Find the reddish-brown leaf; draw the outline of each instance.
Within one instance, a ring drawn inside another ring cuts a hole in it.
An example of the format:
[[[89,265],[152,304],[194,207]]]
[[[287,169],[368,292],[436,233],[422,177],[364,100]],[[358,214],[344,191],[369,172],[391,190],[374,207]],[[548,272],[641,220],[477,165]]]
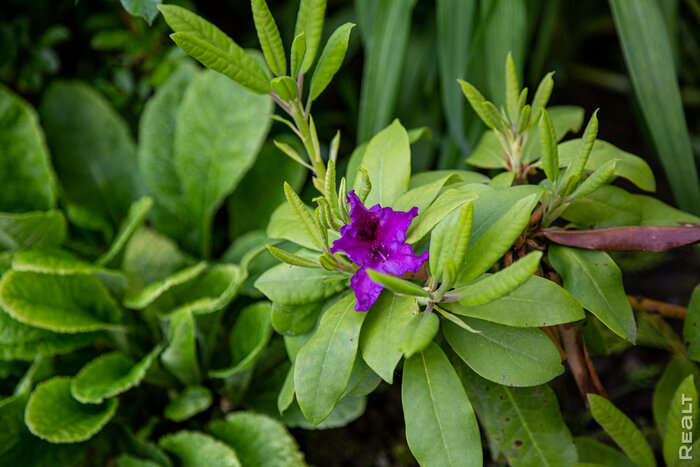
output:
[[[547,229],[540,232],[549,240],[562,245],[581,248],[608,251],[639,251],[658,252],[700,242],[700,224],[682,224],[677,226],[637,226],[615,227],[591,230],[573,230]]]

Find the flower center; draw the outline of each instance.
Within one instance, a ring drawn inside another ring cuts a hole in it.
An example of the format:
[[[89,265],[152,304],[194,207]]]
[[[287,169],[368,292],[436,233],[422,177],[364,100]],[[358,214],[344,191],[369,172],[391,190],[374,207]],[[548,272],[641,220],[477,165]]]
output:
[[[376,237],[376,232],[379,222],[374,216],[365,216],[358,220],[360,221],[358,223],[357,237],[362,240],[367,241],[373,241]]]
[[[385,254],[385,248],[384,244],[380,243],[377,245],[373,246],[370,248],[371,254],[373,259],[381,258],[383,262],[384,261],[387,261],[389,255],[387,251]]]

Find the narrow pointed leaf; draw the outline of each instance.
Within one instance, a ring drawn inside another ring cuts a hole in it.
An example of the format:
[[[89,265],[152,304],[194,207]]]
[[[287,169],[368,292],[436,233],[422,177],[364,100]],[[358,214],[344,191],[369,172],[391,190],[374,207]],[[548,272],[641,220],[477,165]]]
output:
[[[252,0],[251,4],[255,26],[262,50],[269,67],[276,76],[280,76],[285,74],[287,70],[286,55],[279,31],[273,17],[265,0]]]
[[[402,331],[398,349],[407,359],[427,348],[437,333],[440,325],[440,321],[437,315],[431,312],[422,312],[416,314],[407,322]]]
[[[314,61],[316,54],[322,35],[326,5],[326,0],[301,0],[297,16],[294,34],[296,38],[299,34],[304,33],[305,37],[305,47],[306,51],[303,55],[303,60],[299,65],[301,73],[306,73],[310,68]]]
[[[346,23],[338,28],[329,38],[320,57],[312,76],[309,93],[309,99],[312,101],[316,99],[327,86],[340,68],[345,57],[351,30],[355,25],[352,23]]]
[[[382,273],[368,268],[368,273],[371,279],[375,282],[383,285],[393,292],[400,294],[412,296],[428,297],[428,293],[420,286],[412,282],[387,274]]]

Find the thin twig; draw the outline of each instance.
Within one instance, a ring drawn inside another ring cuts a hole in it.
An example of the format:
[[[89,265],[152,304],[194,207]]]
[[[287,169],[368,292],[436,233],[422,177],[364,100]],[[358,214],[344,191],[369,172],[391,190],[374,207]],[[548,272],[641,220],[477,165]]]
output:
[[[640,296],[636,296],[628,295],[627,298],[634,310],[650,313],[655,313],[668,318],[684,320],[687,313],[687,308],[681,306],[655,300]]]

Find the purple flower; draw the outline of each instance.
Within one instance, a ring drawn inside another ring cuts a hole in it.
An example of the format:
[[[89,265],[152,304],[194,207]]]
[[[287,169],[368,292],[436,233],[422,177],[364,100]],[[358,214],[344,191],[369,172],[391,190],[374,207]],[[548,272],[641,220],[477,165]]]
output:
[[[384,286],[371,280],[367,272],[367,268],[399,276],[407,272],[417,272],[428,257],[428,251],[417,258],[409,244],[405,243],[406,231],[412,220],[418,213],[418,207],[413,207],[408,212],[396,211],[388,207],[383,208],[378,204],[367,210],[353,190],[349,192],[347,199],[351,207],[350,211],[351,223],[340,229],[341,238],[335,241],[331,249],[331,254],[341,250],[356,264],[360,266],[351,279],[350,286],[355,292],[357,301],[355,311],[367,311],[378,298]]]

